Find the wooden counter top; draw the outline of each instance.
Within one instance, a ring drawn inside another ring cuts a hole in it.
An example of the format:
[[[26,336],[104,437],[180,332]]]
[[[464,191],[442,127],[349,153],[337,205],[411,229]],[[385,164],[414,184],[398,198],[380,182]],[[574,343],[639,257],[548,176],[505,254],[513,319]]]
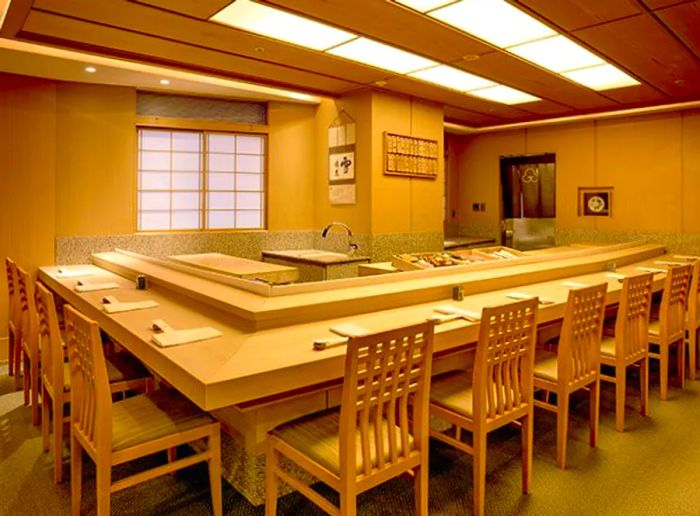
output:
[[[88,316],[96,319],[107,332],[161,376],[206,410],[210,410],[288,392],[339,379],[343,376],[344,346],[315,352],[312,345],[313,340],[334,337],[328,328],[341,323],[351,322],[375,331],[423,320],[432,315],[434,307],[441,304],[454,304],[466,309],[478,311],[484,306],[510,302],[504,294],[516,289],[510,280],[512,268],[498,269],[504,273],[489,279],[471,278],[472,292],[460,302],[452,301],[449,294],[435,297],[435,292],[427,299],[412,295],[411,285],[420,290],[422,280],[416,279],[399,291],[395,281],[383,287],[411,298],[412,302],[377,307],[371,298],[374,287],[360,286],[350,296],[337,291],[295,294],[283,298],[267,297],[239,290],[227,285],[218,285],[219,291],[208,296],[220,295],[219,306],[203,301],[202,290],[187,290],[204,284],[193,281],[208,281],[211,288],[216,283],[194,277],[192,283],[173,290],[171,285],[150,281],[148,290],[136,290],[131,279],[91,265],[95,274],[89,278],[91,282],[116,281],[121,287],[108,293],[121,301],[156,300],[160,306],[151,309],[108,315],[101,308],[102,292],[78,293],[73,290],[76,279],[57,278],[57,267],[41,267],[39,279]],[[620,273],[637,273],[635,265],[652,265],[664,251],[660,246],[640,246],[627,249],[623,256],[620,250],[590,256],[585,260],[566,264],[566,259],[550,262],[551,268],[534,267],[519,273],[518,291],[540,295],[555,300],[554,304],[541,307],[539,322],[548,322],[562,317],[568,288],[561,284],[564,279],[585,283],[608,282],[608,304],[617,302],[621,286],[617,280],[606,277],[601,264],[626,259],[628,264],[617,269]],[[163,319],[177,329],[211,325],[223,332],[223,337],[171,348],[160,348],[150,342],[152,319]],[[314,316],[274,327],[257,328],[246,326],[230,307],[235,301],[249,304],[247,310],[275,310],[291,310],[296,305],[298,313],[315,312]],[[461,348],[476,341],[479,324],[456,321],[437,326],[435,347],[437,354]],[[337,304],[340,298],[352,307],[343,313],[334,305],[327,309],[324,300],[334,299]],[[663,274],[655,275],[657,287],[661,289]],[[356,312],[356,305],[364,304],[364,313]],[[174,282],[186,273],[177,271]]]

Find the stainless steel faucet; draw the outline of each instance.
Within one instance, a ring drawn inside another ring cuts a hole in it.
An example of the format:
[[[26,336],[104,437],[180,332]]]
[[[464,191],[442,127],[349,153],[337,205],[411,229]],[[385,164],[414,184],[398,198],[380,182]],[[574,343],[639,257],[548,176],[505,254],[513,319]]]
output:
[[[352,242],[352,232],[348,225],[341,222],[333,221],[325,227],[322,231],[322,238],[326,238],[328,234],[333,226],[339,226],[344,228],[347,233],[348,237],[348,255],[352,254],[358,249],[358,245]]]

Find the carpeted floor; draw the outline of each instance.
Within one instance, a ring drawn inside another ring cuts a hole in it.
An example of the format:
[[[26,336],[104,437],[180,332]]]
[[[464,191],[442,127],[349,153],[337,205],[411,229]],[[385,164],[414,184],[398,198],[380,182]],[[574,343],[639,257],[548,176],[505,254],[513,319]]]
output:
[[[601,403],[601,424],[599,446],[593,450],[588,446],[586,397],[577,398],[572,411],[567,471],[560,471],[555,464],[555,415],[540,410],[536,411],[534,478],[532,494],[525,496],[520,493],[519,433],[507,428],[491,436],[489,446],[486,514],[579,515],[700,515],[700,381],[687,383],[686,390],[672,389],[668,402],[659,402],[656,375],[652,375],[651,418],[642,418],[636,411],[638,398],[628,397],[627,432],[618,434],[614,429],[614,391],[611,385],[604,385]],[[5,366],[0,367],[0,515],[68,515],[70,506],[69,484],[54,485],[52,479],[50,455],[42,453],[40,431],[31,425],[29,408],[23,406],[21,393],[13,391]],[[175,475],[169,475],[115,494],[112,498],[112,512],[116,515],[206,514],[210,512],[208,481],[206,467],[194,467]],[[463,515],[471,513],[471,458],[442,444],[432,442],[430,462],[430,513],[437,515]],[[360,496],[357,511],[362,515],[408,515],[413,513],[412,480],[399,478]],[[224,481],[224,514],[261,516],[264,507],[254,507]],[[323,514],[295,492],[280,499],[278,514],[292,515]],[[94,470],[87,460],[84,470],[83,514],[95,514]],[[118,467],[114,475],[121,476],[131,470]],[[321,486],[319,490],[335,499],[332,491]],[[66,451],[65,474],[69,471]]]

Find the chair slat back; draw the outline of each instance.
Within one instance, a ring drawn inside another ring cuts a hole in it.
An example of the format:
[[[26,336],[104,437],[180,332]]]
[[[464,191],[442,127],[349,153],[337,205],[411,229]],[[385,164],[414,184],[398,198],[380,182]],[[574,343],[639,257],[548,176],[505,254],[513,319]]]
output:
[[[17,267],[15,262],[7,256],[6,258],[6,267],[8,296],[8,319],[15,331],[19,331],[20,321],[18,314],[17,298],[16,294],[17,272]]]
[[[607,283],[582,288],[570,290],[564,316],[558,350],[558,358],[557,363],[559,379],[569,384],[573,384],[598,374],[600,358],[600,346],[604,316]]]
[[[61,392],[64,384],[64,355],[55,304],[54,295],[41,283],[37,282],[35,294],[38,324],[37,337],[41,351],[42,373],[45,382],[49,384],[56,392]]]
[[[98,324],[80,313],[67,303],[64,307],[65,328],[70,365],[71,381],[71,427],[73,432],[79,432],[86,450],[94,454],[108,453],[111,449],[111,419],[112,403],[104,355],[102,349]]]
[[[648,348],[648,331],[653,282],[653,274],[648,273],[639,275],[624,277],[615,328],[615,358],[622,361],[634,359],[646,353]]]
[[[341,410],[340,437],[340,449],[341,477],[354,480],[357,476],[367,476],[381,471],[407,458],[416,450],[421,450],[427,446],[428,432],[428,407],[434,331],[432,321],[398,329],[349,339],[347,351]],[[413,418],[409,419],[409,400],[413,397]],[[362,457],[362,470],[356,470],[357,457]]]
[[[21,329],[22,341],[29,351],[31,360],[39,359],[39,347],[37,339],[37,319],[32,277],[21,267],[17,267],[17,284],[18,288],[17,292],[19,309],[21,314]]]
[[[684,337],[686,311],[690,281],[692,270],[691,264],[677,266],[671,266],[668,271],[664,285],[664,289],[659,314],[660,330],[662,337],[671,340],[676,340]]]
[[[696,329],[700,324],[700,260],[697,260],[692,263],[691,271],[692,269],[691,279],[688,297],[688,314],[689,328]]]
[[[532,402],[534,350],[536,336],[538,303],[537,297],[501,306],[484,308],[481,317],[479,341],[477,347],[473,373],[474,405],[474,418],[479,421],[490,421],[502,417],[507,417],[514,411]]]

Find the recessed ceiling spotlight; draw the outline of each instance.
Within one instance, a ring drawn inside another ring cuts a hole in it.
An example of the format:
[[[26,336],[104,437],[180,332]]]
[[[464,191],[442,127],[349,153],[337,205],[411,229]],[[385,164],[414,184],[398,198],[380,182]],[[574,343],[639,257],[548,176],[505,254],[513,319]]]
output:
[[[166,79],[160,79],[160,81],[159,81],[161,85],[170,85],[170,80]]]
[[[480,59],[480,56],[476,54],[467,54],[462,57],[462,60],[469,62],[475,61]]]
[[[387,82],[388,81],[382,80],[376,80],[374,84],[379,87],[383,87],[386,86]]]
[[[88,73],[94,73],[98,70],[93,66],[88,66],[83,70]]]
[[[260,46],[258,46],[254,48],[255,53],[256,52],[264,52],[265,50],[265,48]]]

